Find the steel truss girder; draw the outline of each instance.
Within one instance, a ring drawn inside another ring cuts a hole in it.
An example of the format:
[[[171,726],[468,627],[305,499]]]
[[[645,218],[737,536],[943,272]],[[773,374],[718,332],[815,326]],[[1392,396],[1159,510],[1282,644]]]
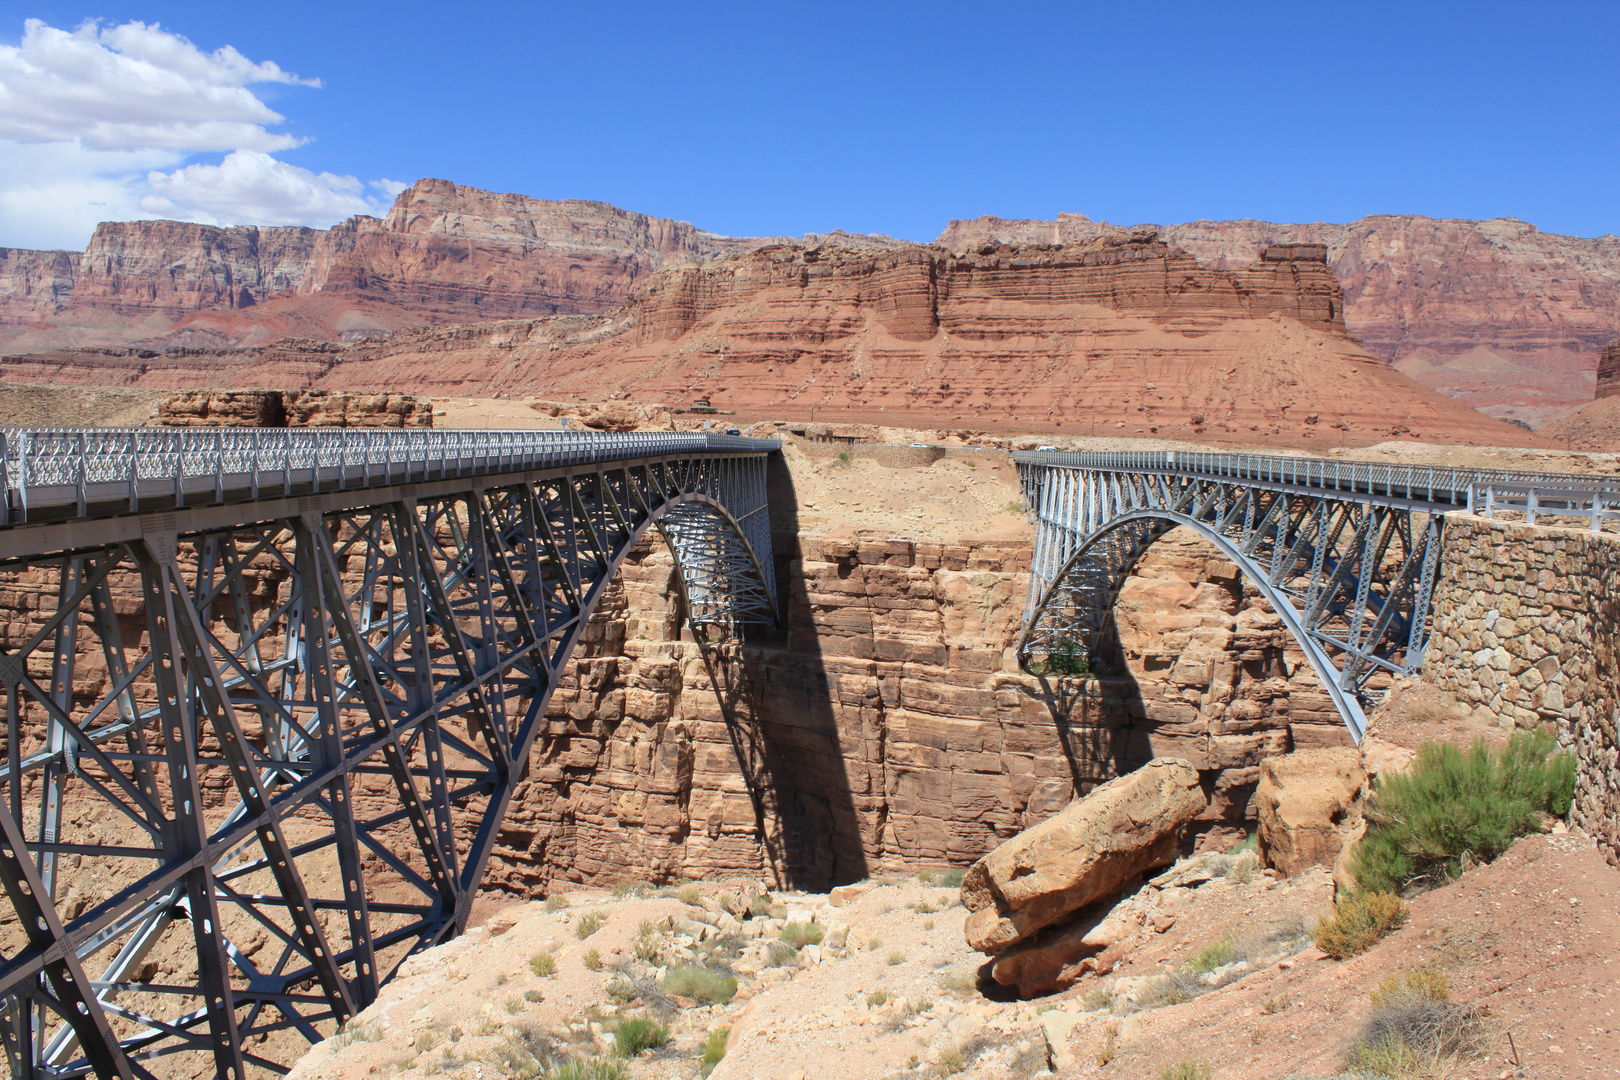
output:
[[[152,1076],[153,1062],[172,1054],[205,1054],[217,1076],[243,1080],[251,1068],[281,1074],[292,1062],[261,1048],[285,1031],[315,1042],[368,1003],[407,957],[462,931],[555,686],[612,576],[650,527],[671,547],[688,622],[700,635],[726,634],[776,618],[763,454],[716,453],[489,478],[423,497],[395,487],[383,503],[305,501],[302,512],[257,518],[246,503],[233,523],[180,533],[171,517],[147,514],[136,539],[11,561],[7,567],[54,569],[56,608],[20,648],[0,654],[7,736],[0,771],[0,877],[22,936],[0,939],[0,1032],[14,1077]],[[115,885],[66,918],[57,903],[87,878],[63,859],[112,875]],[[85,656],[98,660],[101,687],[91,695],[74,689]]]
[[[1199,533],[1232,561],[1283,621],[1356,740],[1364,733],[1368,679],[1378,670],[1405,675],[1419,670],[1427,642],[1430,598],[1442,540],[1443,517],[1431,507],[1408,500],[1208,476],[1118,471],[1019,461],[1021,480],[1037,532],[1025,621],[1017,649],[1024,665],[1057,653],[1082,653],[1097,663],[1120,588],[1138,560],[1160,535],[1179,524]]]

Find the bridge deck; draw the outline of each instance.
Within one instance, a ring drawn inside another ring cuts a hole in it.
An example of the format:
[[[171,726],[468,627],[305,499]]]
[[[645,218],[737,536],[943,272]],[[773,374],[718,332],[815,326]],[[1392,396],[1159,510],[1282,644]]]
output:
[[[1337,494],[1405,508],[1438,512],[1462,509],[1491,513],[1497,510],[1525,511],[1532,522],[1538,513],[1588,518],[1595,529],[1608,520],[1620,520],[1620,477],[1599,477],[1570,473],[1452,468],[1293,456],[1210,452],[1159,451],[1089,452],[1034,451],[1013,453],[1017,464],[1111,472],[1219,479],[1272,490]]]

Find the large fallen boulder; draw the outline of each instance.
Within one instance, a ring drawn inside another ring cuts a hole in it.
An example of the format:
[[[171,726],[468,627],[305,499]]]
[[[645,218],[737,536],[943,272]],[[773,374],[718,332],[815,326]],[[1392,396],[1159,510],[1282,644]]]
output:
[[[1146,871],[1174,861],[1182,828],[1207,806],[1198,775],[1190,763],[1174,758],[1157,758],[1129,774],[1106,783],[1046,821],[1011,838],[975,863],[964,877],[961,902],[971,913],[964,924],[967,941],[973,949],[990,954],[1000,953],[1115,892]]]
[[[1292,877],[1314,866],[1333,867],[1342,850],[1360,834],[1361,810],[1367,784],[1367,774],[1361,751],[1353,748],[1305,749],[1263,760],[1254,801],[1258,820],[1258,851],[1263,864]]]

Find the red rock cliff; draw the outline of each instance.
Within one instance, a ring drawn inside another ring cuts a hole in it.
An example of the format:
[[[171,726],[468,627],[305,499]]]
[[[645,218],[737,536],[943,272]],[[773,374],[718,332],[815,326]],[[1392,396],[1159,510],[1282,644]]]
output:
[[[1620,237],[1585,238],[1544,233],[1517,219],[1467,221],[1404,215],[1374,215],[1349,224],[1289,225],[1258,221],[1201,221],[1159,228],[1163,237],[1214,268],[1246,265],[1270,244],[1322,244],[1344,294],[1346,326],[1374,353],[1419,381],[1496,415],[1540,423],[1591,400],[1596,364],[1603,345],[1620,334]],[[1055,221],[1007,221],[992,217],[952,222],[937,242],[957,250],[994,242],[1075,242],[1126,231],[1079,215],[1062,213]]]

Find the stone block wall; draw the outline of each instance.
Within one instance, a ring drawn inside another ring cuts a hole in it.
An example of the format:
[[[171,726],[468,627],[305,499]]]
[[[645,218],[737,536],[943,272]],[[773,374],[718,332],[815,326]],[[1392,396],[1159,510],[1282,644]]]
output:
[[[1573,820],[1601,843],[1610,861],[1620,865],[1620,748],[1615,731],[1620,709],[1620,664],[1616,664],[1620,630],[1620,535],[1570,528],[1534,526],[1458,513],[1446,517],[1447,538],[1434,601],[1434,624],[1423,679],[1505,726],[1549,725],[1580,760]]]

